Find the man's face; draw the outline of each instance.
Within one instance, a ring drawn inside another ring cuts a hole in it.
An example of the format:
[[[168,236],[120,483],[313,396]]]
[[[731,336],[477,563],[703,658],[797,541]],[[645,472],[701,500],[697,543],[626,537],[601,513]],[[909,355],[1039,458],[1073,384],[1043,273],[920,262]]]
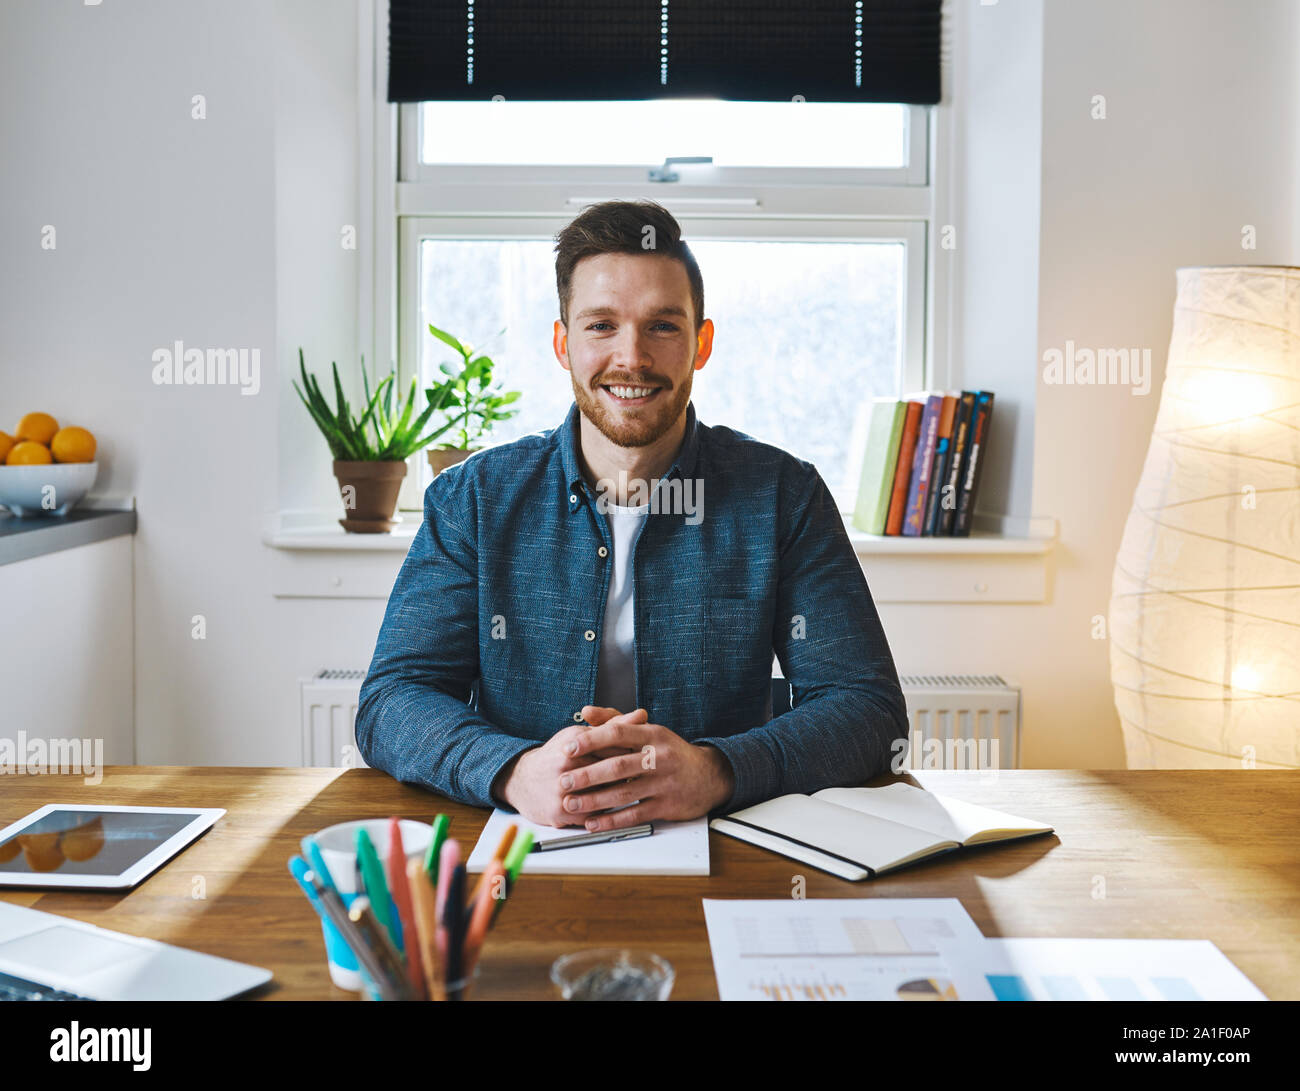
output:
[[[606,438],[620,447],[648,446],[667,433],[684,413],[691,394],[693,371],[703,367],[711,351],[712,323],[706,320],[697,335],[688,275],[682,263],[661,254],[600,254],[581,259],[573,271],[568,328],[555,322],[554,345],[557,356],[569,372],[579,409]]]

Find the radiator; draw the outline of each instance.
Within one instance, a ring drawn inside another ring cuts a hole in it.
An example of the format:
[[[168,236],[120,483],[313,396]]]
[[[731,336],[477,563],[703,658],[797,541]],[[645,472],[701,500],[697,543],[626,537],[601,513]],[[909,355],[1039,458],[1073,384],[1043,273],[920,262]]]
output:
[[[997,675],[901,675],[900,682],[905,697],[910,725],[907,769],[1012,769],[1020,766],[1021,690]]]
[[[361,670],[323,669],[311,678],[300,681],[302,744],[302,762],[303,766],[366,767],[356,743],[354,728],[360,687],[366,672]]]
[[[900,677],[910,724],[908,757],[904,769],[1009,769],[1020,767],[1021,691],[997,675],[906,675]],[[365,670],[320,670],[313,678],[301,681],[302,763],[306,766],[366,767],[355,741],[354,727],[359,690]]]

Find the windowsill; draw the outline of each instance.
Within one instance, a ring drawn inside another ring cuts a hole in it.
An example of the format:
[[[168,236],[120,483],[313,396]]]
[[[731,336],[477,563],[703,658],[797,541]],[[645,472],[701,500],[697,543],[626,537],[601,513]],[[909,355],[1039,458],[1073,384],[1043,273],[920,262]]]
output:
[[[1048,518],[1015,521],[976,515],[976,530],[967,538],[872,536],[846,525],[850,539],[868,577],[874,600],[879,603],[1043,603],[1050,599],[1050,561],[1057,534],[1056,520]],[[273,550],[273,593],[278,597],[387,598],[399,565],[421,523],[417,513],[404,513],[402,522],[390,534],[352,534],[344,531],[336,519],[323,512],[283,512],[267,521],[262,541]]]
[[[1051,551],[1056,537],[1019,537],[993,532],[976,530],[968,537],[918,537],[869,535],[849,526],[848,533],[856,553],[861,557],[893,554],[904,555],[952,555],[967,556],[978,554],[1044,555]]]
[[[344,531],[336,516],[332,518],[325,512],[286,511],[272,517],[265,523],[262,536],[263,543],[277,550],[311,551],[407,552],[422,520],[420,513],[398,513],[401,521],[392,532],[384,534],[357,534]]]

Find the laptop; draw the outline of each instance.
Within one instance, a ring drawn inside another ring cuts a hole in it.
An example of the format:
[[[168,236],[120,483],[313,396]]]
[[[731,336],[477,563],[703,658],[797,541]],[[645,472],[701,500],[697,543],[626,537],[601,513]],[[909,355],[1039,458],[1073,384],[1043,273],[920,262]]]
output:
[[[0,1000],[220,1000],[233,997],[267,983],[273,976],[268,970],[93,926],[85,923],[0,901]]]

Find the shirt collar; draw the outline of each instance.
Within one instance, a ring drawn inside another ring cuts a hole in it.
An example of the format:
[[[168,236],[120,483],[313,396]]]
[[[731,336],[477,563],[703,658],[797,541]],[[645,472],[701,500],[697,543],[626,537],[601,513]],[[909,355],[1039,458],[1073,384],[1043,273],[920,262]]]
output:
[[[582,473],[579,462],[581,414],[576,401],[572,405],[564,422],[559,429],[559,442],[570,511],[576,509],[581,501],[581,497],[592,492]],[[698,458],[701,427],[698,422],[692,400],[687,406],[684,439],[675,460],[665,476],[670,478],[674,475],[684,480],[694,473]]]

